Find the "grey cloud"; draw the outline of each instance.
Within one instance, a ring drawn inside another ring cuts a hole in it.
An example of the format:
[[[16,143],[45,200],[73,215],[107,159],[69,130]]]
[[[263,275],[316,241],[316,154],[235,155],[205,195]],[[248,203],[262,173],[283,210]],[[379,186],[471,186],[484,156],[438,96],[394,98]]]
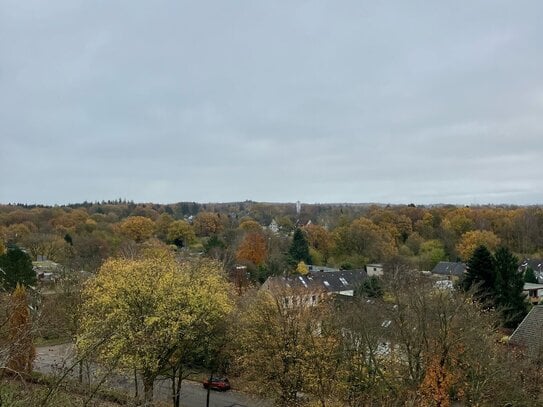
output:
[[[348,201],[485,203],[489,202],[540,203],[543,180],[537,162],[542,151],[543,78],[542,5],[538,1],[402,2],[195,2],[82,1],[24,2],[1,0],[0,5],[0,131],[2,135],[1,170],[6,175],[0,188],[0,201],[58,203],[124,197],[138,201],[172,202],[182,200],[217,201],[250,199],[273,201]]]

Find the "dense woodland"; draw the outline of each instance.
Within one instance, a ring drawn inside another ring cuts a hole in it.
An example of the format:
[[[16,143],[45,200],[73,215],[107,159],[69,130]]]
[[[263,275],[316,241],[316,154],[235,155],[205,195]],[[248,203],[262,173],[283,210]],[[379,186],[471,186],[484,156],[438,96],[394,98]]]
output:
[[[385,262],[399,255],[420,270],[430,270],[439,260],[466,261],[477,245],[482,244],[493,250],[500,246],[507,247],[520,258],[536,258],[543,254],[543,208],[487,206],[470,207],[440,206],[429,207],[410,205],[392,206],[360,205],[303,204],[298,215],[294,204],[272,204],[249,202],[218,204],[180,203],[170,205],[138,204],[119,200],[115,202],[89,203],[55,207],[7,205],[0,206],[0,238],[4,245],[15,244],[26,248],[33,258],[40,255],[72,268],[94,272],[106,258],[128,251],[132,244],[154,239],[221,260],[228,269],[238,262],[249,265],[254,279],[262,281],[267,276],[289,272],[287,251],[291,235],[297,227],[301,227],[310,243],[311,261],[315,264],[349,268],[358,268],[369,262]],[[277,226],[277,234],[268,228],[273,221]]]
[[[153,405],[153,385],[158,376],[171,380],[171,406],[181,406],[181,380],[199,374],[228,373],[235,386],[279,406],[361,406],[542,405],[540,354],[533,358],[507,345],[507,337],[530,309],[521,292],[524,278],[517,270],[520,257],[539,258],[543,253],[543,209],[539,207],[493,207],[341,205],[303,205],[298,214],[294,204],[270,204],[250,202],[223,204],[137,204],[121,201],[55,207],[10,205],[0,206],[0,266],[2,274],[0,349],[0,400],[16,400],[7,405],[88,405],[99,400],[100,390],[112,372],[124,372],[143,388],[138,392],[114,399],[123,405]],[[354,270],[374,261],[385,264],[385,276],[366,280],[350,298],[323,297],[316,306],[284,306],[284,296],[303,298],[307,294],[292,288],[280,293],[257,289],[267,276],[306,274],[305,262]],[[39,381],[44,388],[37,392],[17,390],[19,381],[37,380],[32,373],[35,341],[50,341],[74,343],[75,354],[71,369],[79,369],[79,385],[68,373]],[[439,260],[467,261],[469,270],[454,290],[436,289],[435,280],[418,271],[431,269]],[[38,283],[29,258],[47,258],[61,264],[56,283]],[[102,366],[93,379],[82,376],[83,366]],[[249,274],[236,275],[236,265],[246,265]],[[77,399],[64,392],[70,386],[79,390]]]

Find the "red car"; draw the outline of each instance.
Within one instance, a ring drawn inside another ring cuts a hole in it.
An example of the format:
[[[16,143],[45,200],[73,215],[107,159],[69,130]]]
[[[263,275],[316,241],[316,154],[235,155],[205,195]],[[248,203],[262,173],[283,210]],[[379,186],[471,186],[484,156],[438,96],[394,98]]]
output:
[[[209,388],[213,390],[224,391],[228,391],[231,387],[229,381],[226,377],[218,377],[214,376],[209,379],[204,380],[203,385],[203,387],[207,389]]]

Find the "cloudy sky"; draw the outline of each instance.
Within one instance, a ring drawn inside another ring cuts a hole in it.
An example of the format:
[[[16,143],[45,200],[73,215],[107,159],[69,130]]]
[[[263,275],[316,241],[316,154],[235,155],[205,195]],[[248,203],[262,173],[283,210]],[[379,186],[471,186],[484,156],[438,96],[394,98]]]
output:
[[[140,202],[219,201],[255,200],[260,201],[423,203],[543,203],[543,2],[485,0],[411,1],[164,1],[0,0],[0,202],[62,203],[124,198]]]

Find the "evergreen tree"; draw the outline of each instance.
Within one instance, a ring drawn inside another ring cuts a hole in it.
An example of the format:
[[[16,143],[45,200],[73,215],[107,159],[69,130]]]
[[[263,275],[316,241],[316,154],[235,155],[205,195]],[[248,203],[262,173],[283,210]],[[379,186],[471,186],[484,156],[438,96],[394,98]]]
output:
[[[64,237],[64,239],[66,242],[67,243],[71,246],[73,246],[73,240],[70,234],[68,233],[66,233]]]
[[[292,242],[288,252],[289,260],[292,265],[295,265],[302,261],[307,264],[311,264],[312,262],[311,257],[309,251],[309,245],[307,240],[304,234],[301,229],[297,228],[294,233]]]
[[[527,305],[523,291],[524,281],[523,275],[518,270],[518,259],[506,248],[501,247],[495,252],[494,259],[494,265],[496,273],[495,290],[496,294],[495,303],[501,314],[504,328],[515,328],[523,319],[527,313]]]
[[[531,267],[527,267],[527,268],[524,274],[524,282],[528,283],[532,283],[537,284],[538,282],[537,278],[534,271]]]
[[[366,279],[356,290],[354,295],[370,298],[383,298],[384,291],[380,279],[376,276],[372,276]]]
[[[473,289],[476,297],[479,301],[484,303],[488,306],[494,306],[496,274],[492,255],[485,246],[480,245],[474,252],[467,263],[467,271],[461,283],[461,287],[466,291]]]
[[[34,284],[36,281],[36,275],[33,269],[31,258],[24,252],[14,245],[8,249],[7,252],[0,256],[0,284],[2,288],[10,291],[14,289],[18,283],[27,286]]]
[[[9,319],[9,335],[11,344],[9,350],[7,365],[8,372],[17,374],[24,373],[30,374],[32,370],[32,364],[35,357],[35,349],[33,344],[30,313],[28,308],[26,291],[24,286],[18,284],[11,296],[11,307]]]

